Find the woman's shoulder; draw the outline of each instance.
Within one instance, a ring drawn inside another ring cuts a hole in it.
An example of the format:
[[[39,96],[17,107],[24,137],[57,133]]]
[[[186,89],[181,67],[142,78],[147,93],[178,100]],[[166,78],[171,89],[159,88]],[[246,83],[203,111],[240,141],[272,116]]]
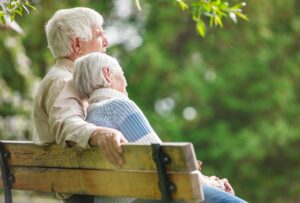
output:
[[[128,98],[113,98],[109,100],[109,102],[111,105],[124,106],[135,106],[135,103],[131,100]]]
[[[127,98],[115,98],[110,101],[110,107],[114,114],[117,115],[122,115],[124,116],[129,115],[135,113],[140,113],[140,109],[139,108],[135,103],[135,102]]]
[[[127,113],[139,111],[137,105],[131,100],[127,98],[112,98],[104,101],[91,104],[88,108],[88,113],[97,112],[101,111],[111,112],[114,114],[118,114],[123,113],[121,114]]]

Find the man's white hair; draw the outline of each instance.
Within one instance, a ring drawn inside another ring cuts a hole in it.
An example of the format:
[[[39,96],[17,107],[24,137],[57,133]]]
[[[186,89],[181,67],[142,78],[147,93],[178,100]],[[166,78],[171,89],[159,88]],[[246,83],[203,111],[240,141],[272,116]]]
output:
[[[105,67],[110,69],[112,74],[117,74],[122,72],[122,69],[116,59],[104,53],[94,52],[81,57],[75,60],[75,65],[74,63],[75,68],[73,78],[74,87],[78,94],[82,98],[89,98],[94,90],[107,87],[108,84],[101,70]]]
[[[100,28],[103,23],[103,19],[101,15],[93,9],[81,7],[77,7],[75,8],[58,10],[53,16],[47,23],[45,29],[49,48],[52,54],[56,58],[60,58],[68,56],[72,53],[71,40],[74,37],[78,37],[84,40],[88,40],[92,39],[93,35],[92,31],[92,27],[95,26]]]

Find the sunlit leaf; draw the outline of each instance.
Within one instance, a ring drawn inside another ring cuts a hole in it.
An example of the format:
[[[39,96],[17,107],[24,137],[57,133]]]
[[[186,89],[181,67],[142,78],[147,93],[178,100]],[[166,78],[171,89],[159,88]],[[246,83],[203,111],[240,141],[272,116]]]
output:
[[[20,16],[22,16],[22,12],[19,10],[15,10],[15,14],[16,13]]]
[[[182,10],[187,10],[188,9],[188,5],[184,2],[182,1],[184,0],[176,0],[179,4]]]
[[[217,14],[214,18],[215,25],[220,25],[218,26],[223,27],[223,24],[221,19]]]
[[[18,9],[16,9],[22,13],[23,12],[23,8],[20,3],[19,5],[18,3]]]
[[[224,2],[224,0],[200,0],[188,1],[184,2],[184,0],[176,0],[179,4],[183,10],[190,9],[193,21],[196,23],[197,29],[200,35],[204,36],[205,31],[204,33],[203,24],[208,20],[210,28],[211,27],[218,26],[223,27],[223,16],[225,20],[225,18],[229,18],[235,23],[237,23],[237,17],[241,18],[245,20],[248,20],[247,16],[242,13],[242,9],[240,9],[246,5],[244,2],[241,3],[237,0],[235,4],[231,5],[230,6],[228,2]]]
[[[141,7],[139,0],[135,0],[135,3],[138,11],[141,11],[142,10]],[[32,9],[36,9],[34,8],[32,7]]]
[[[237,12],[236,15],[242,19],[249,21],[247,20],[249,20],[247,16],[239,12]]]
[[[15,18],[15,17],[14,13],[13,15],[10,15],[10,21],[13,22]]]
[[[234,9],[238,9],[242,7],[245,7],[246,5],[246,3],[244,2],[240,3],[239,3],[235,5],[232,7],[230,8]]]
[[[235,14],[236,13],[230,12],[229,15],[231,19],[232,19],[234,23],[237,23],[237,18]]]
[[[212,26],[213,28],[214,19],[215,18],[211,17],[210,20],[209,24],[211,28]]]
[[[0,10],[3,14],[5,16],[9,17],[11,21],[14,21],[15,19],[15,15],[17,14],[20,16],[22,16],[23,12],[24,9],[27,13],[28,14],[30,13],[29,8],[33,10],[35,10],[35,7],[31,5],[29,1],[27,1],[21,0],[23,1],[17,0],[5,0],[7,1],[2,0],[0,6],[1,4]]]
[[[29,13],[29,12],[28,8],[24,5],[22,3],[22,6],[27,13],[28,15]]]
[[[200,36],[204,37],[206,33],[206,27],[205,23],[201,20],[199,20],[196,25],[197,25],[197,30],[200,35]]]
[[[2,24],[5,25],[6,25],[6,21],[4,16],[2,15],[1,14],[0,19]]]

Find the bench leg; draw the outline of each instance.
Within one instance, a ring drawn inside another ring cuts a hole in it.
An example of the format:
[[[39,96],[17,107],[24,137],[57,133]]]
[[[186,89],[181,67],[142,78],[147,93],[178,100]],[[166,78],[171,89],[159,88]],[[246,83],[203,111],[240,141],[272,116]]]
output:
[[[5,151],[4,146],[4,145],[1,141],[0,143],[0,159],[1,171],[3,183],[5,198],[5,203],[12,203],[11,182],[12,184],[13,180],[13,177],[11,176],[9,172],[9,168],[7,162],[8,157],[9,159],[9,153]]]

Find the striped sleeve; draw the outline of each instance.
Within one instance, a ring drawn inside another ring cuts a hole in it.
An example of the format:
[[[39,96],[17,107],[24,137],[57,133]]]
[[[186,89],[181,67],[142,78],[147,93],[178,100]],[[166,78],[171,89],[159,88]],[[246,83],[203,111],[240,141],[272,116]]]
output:
[[[110,104],[111,119],[115,122],[115,125],[120,132],[122,132],[126,139],[130,142],[142,143],[146,144],[151,143],[161,143],[161,141],[151,126],[149,122],[143,113],[137,105],[131,100],[118,98],[113,100]]]

